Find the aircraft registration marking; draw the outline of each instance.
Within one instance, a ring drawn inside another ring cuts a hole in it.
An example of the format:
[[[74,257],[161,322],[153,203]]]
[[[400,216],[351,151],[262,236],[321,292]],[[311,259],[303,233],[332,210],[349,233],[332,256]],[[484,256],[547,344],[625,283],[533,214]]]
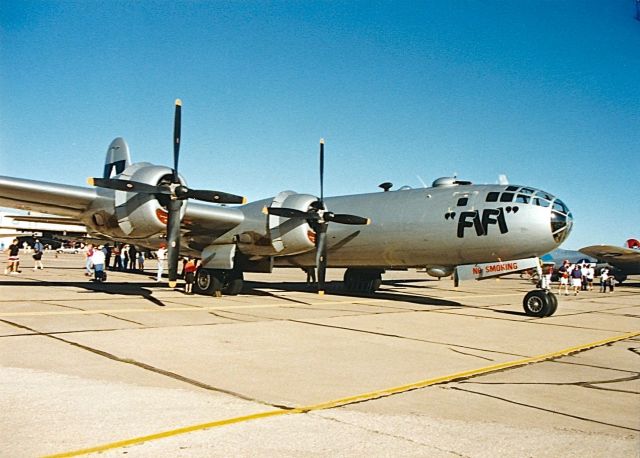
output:
[[[309,406],[298,407],[290,409],[278,409],[179,428],[148,435],[100,445],[93,447],[50,455],[44,458],[59,458],[77,456],[119,448],[174,436],[196,431],[209,429],[222,426],[270,417],[303,413],[334,408],[358,402],[368,401],[434,385],[465,379],[502,370],[545,361],[569,355],[616,342],[640,336],[640,330],[627,333],[537,356],[497,364],[428,379],[404,385],[356,395]]]

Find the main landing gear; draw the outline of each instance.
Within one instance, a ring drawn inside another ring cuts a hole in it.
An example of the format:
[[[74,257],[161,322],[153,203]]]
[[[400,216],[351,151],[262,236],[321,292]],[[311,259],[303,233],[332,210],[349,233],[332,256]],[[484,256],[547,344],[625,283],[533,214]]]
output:
[[[526,294],[523,301],[523,307],[526,314],[530,316],[541,317],[545,317],[553,315],[557,309],[558,303],[557,297],[551,291],[543,289],[537,289]]]
[[[382,278],[381,276],[384,271],[379,269],[363,269],[349,268],[345,271],[344,278],[344,286],[347,291],[356,293],[367,294],[373,293],[382,285]]]
[[[237,295],[242,291],[243,285],[243,272],[235,269],[231,270],[211,269],[200,268],[196,273],[193,290],[197,294],[221,296],[222,294],[227,295]]]

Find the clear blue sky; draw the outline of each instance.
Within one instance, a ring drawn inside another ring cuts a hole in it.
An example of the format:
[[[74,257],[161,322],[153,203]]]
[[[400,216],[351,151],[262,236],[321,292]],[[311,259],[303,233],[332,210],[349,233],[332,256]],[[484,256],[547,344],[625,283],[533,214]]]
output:
[[[382,181],[414,186],[450,174],[479,183],[496,183],[499,174],[506,174],[511,183],[538,187],[561,197],[575,214],[574,232],[563,247],[574,248],[597,243],[622,244],[629,236],[640,237],[640,22],[635,19],[635,0],[493,1],[241,1],[1,1],[0,5],[0,174],[83,185],[88,176],[100,175],[107,146],[116,135],[126,137],[135,160],[171,165],[173,100],[183,99],[181,171],[191,186],[227,191],[258,199],[286,189],[318,193],[317,142],[326,138],[326,195],[375,192]]]

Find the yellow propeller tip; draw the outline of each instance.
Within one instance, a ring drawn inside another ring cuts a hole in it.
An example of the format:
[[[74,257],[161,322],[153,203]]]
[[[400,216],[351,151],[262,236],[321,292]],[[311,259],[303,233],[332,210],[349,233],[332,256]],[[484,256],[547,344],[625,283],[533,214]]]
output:
[[[266,206],[265,205],[262,209],[262,213],[266,215],[268,214],[268,210]]]
[[[325,294],[325,291],[321,290],[319,292],[318,290],[318,295],[322,295],[321,296]]]
[[[177,282],[175,281],[169,281],[169,283],[168,283],[170,288],[175,288],[177,284]]]
[[[92,186],[94,186],[94,178],[90,177],[87,178],[87,183]]]
[[[325,143],[324,138],[321,138],[320,140],[320,144],[324,144]]]
[[[177,98],[179,99],[176,99],[175,104],[177,106],[181,106],[182,104],[182,103],[181,99]]]
[[[370,225],[371,224],[371,220],[372,219],[368,218],[367,219],[366,225]]]
[[[243,196],[242,199],[242,204],[246,204],[248,201],[248,199],[247,198]]]

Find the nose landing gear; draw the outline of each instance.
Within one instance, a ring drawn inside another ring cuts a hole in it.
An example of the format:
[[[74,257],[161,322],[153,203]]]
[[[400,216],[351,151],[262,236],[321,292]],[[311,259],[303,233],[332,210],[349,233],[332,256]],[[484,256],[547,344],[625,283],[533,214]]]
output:
[[[525,312],[528,316],[545,317],[553,315],[557,309],[558,303],[557,297],[550,291],[541,289],[531,291],[525,295],[523,302],[523,307]]]

